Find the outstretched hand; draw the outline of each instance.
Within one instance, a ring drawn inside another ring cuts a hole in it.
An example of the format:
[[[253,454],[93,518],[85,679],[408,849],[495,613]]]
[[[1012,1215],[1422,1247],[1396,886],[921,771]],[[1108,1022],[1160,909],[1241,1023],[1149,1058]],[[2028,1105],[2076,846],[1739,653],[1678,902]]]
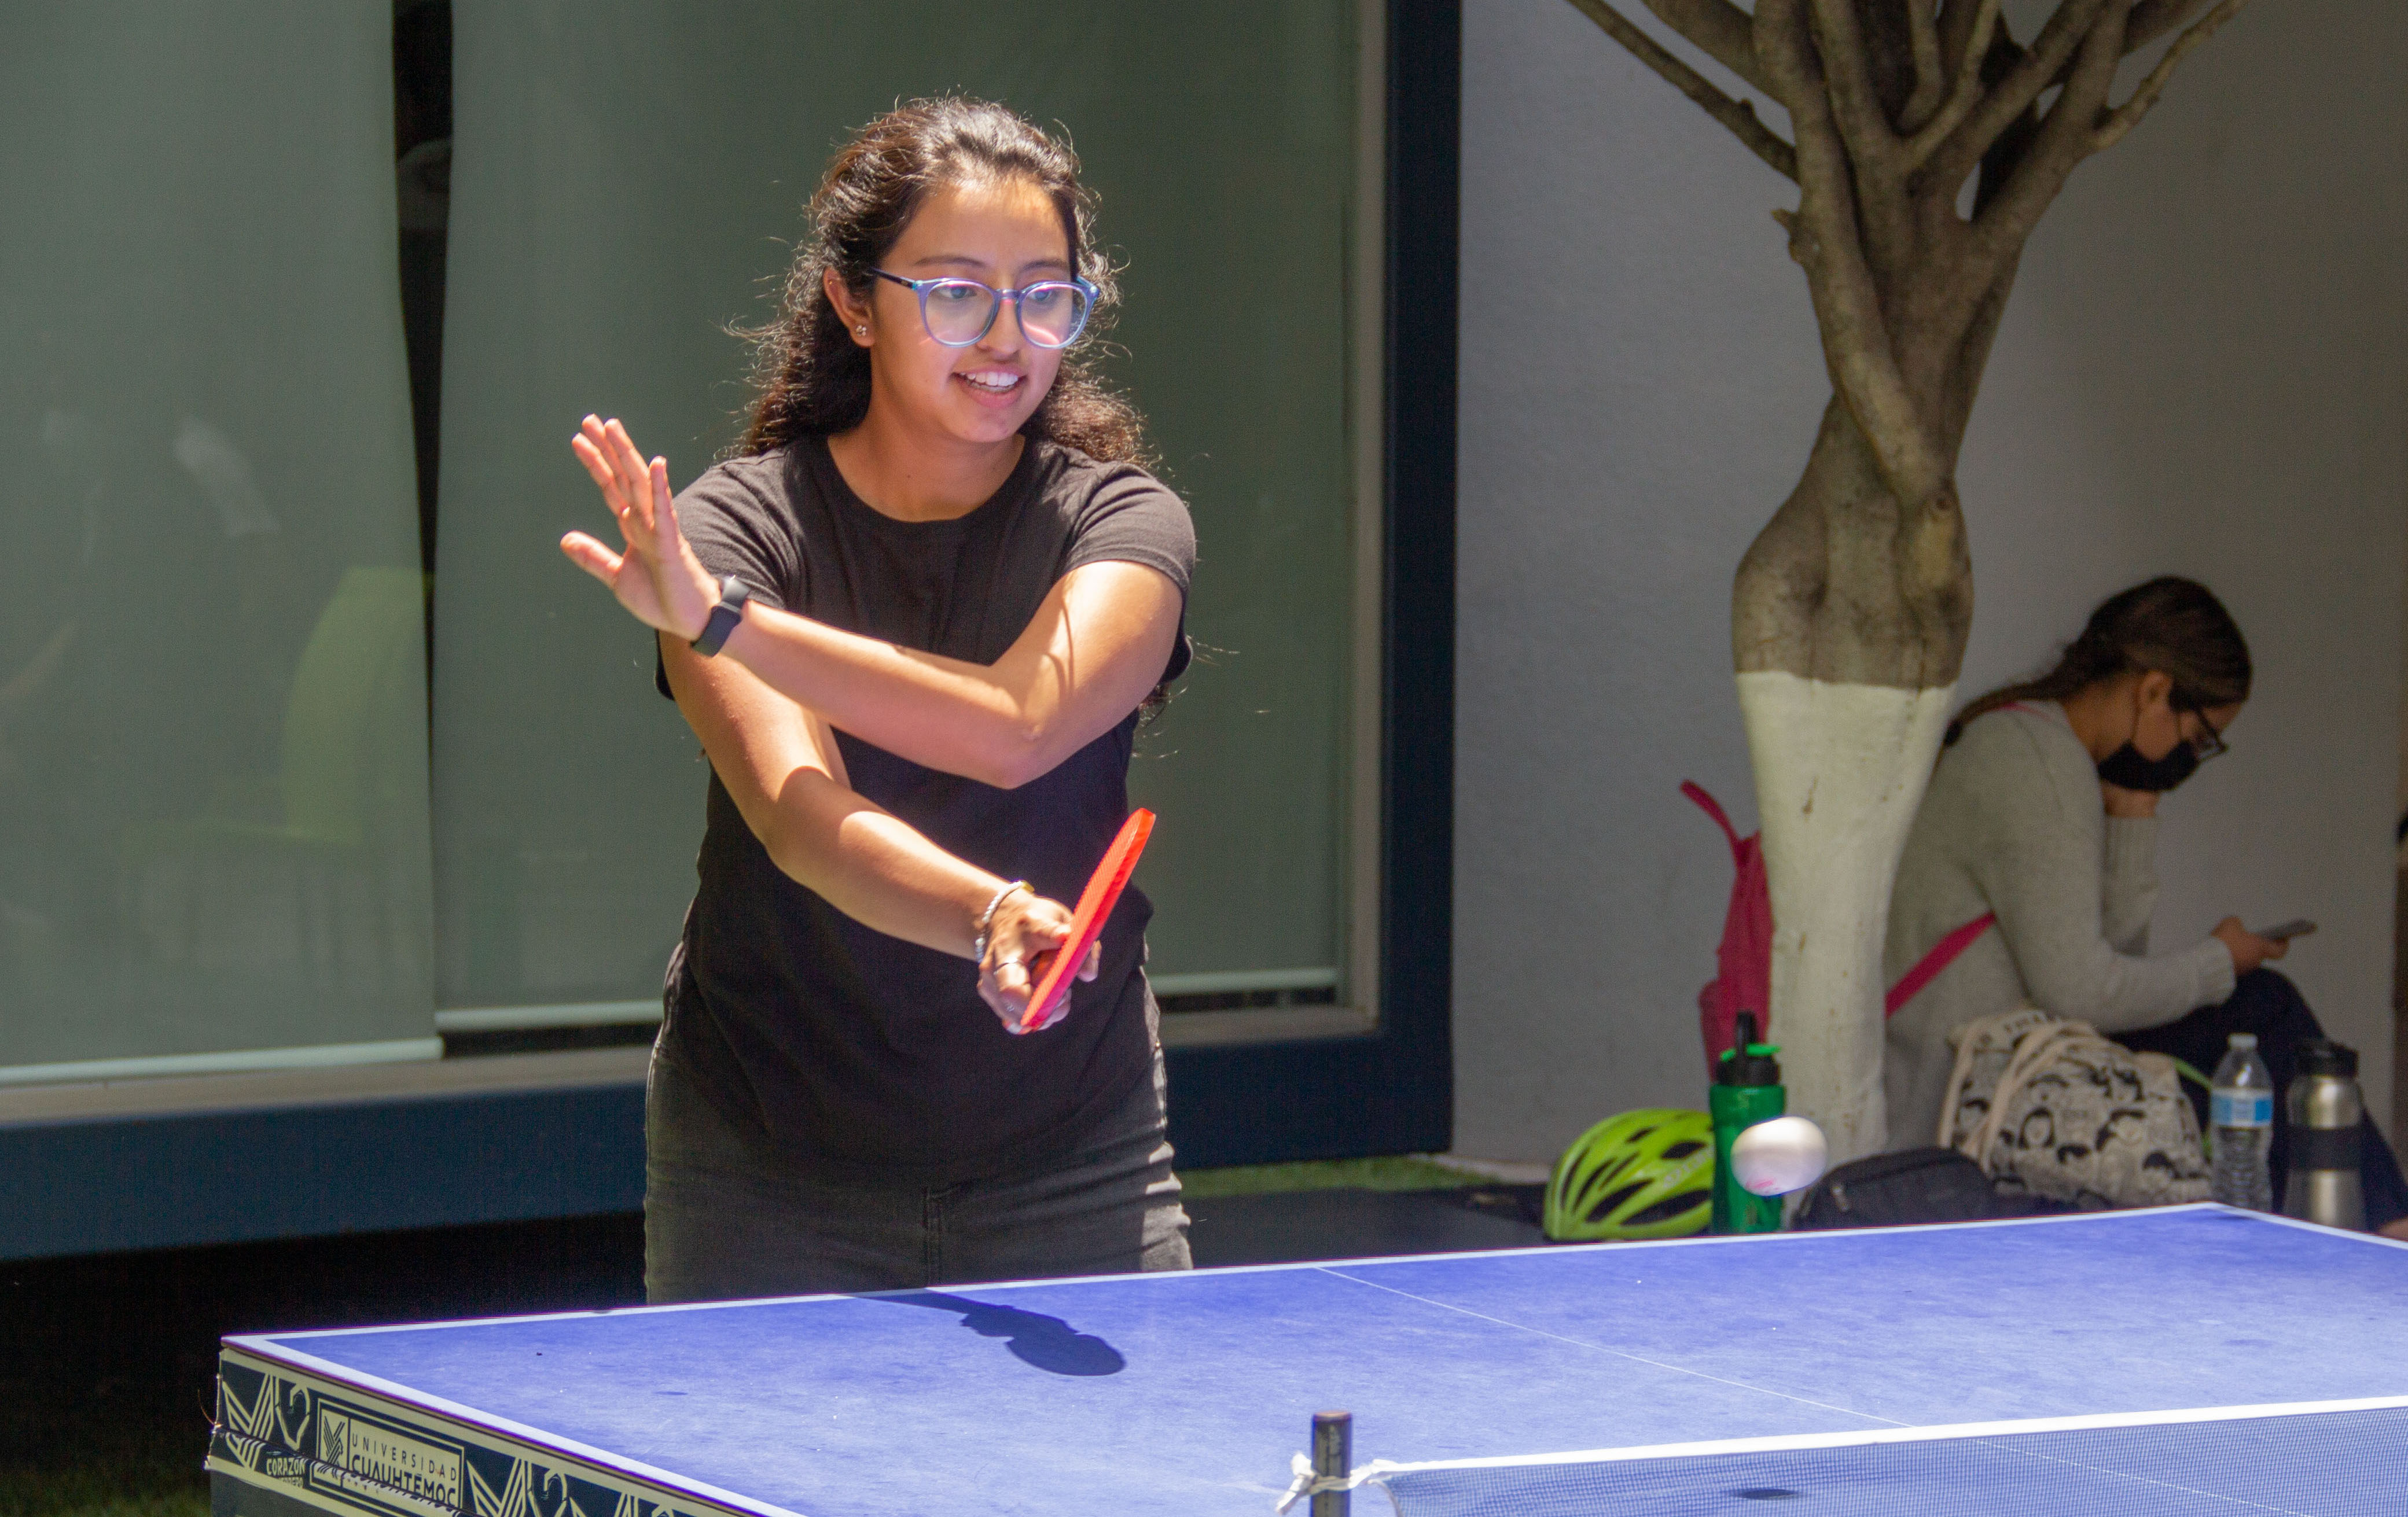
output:
[[[626,551],[618,553],[589,534],[571,531],[561,539],[560,548],[570,560],[609,587],[623,607],[650,626],[689,641],[699,636],[719,598],[718,585],[694,554],[678,523],[663,456],[645,461],[622,422],[588,415],[571,449],[598,487],[620,529]]]

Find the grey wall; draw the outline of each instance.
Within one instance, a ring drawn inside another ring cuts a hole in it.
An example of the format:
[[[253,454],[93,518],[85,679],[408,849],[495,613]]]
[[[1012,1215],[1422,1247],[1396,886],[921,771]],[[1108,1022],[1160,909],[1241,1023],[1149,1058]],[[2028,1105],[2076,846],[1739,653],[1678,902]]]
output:
[[[1800,279],[1768,213],[1795,192],[1561,0],[1475,0],[1466,14],[1455,1013],[1459,1152],[1541,1161],[1598,1118],[1635,1105],[1703,1105],[1694,993],[1710,974],[1731,872],[1720,836],[1675,791],[1695,777],[1752,827],[1753,797],[1729,675],[1727,595],[1738,555],[1795,479],[1828,391]],[[2230,753],[2168,801],[2158,942],[2191,941],[2227,911],[2258,922],[2302,913],[2323,924],[2286,964],[2334,1034],[2363,1049],[2371,1108],[2389,1112],[2393,799],[2399,778],[2403,542],[2403,208],[2408,122],[2389,69],[2408,50],[2408,7],[2297,0],[2251,9],[2187,62],[2159,109],[2121,146],[2083,167],[2032,244],[1961,464],[1979,602],[1962,696],[2046,661],[2103,595],[2155,572],[2188,573],[2218,590],[2250,636],[2259,680]]]

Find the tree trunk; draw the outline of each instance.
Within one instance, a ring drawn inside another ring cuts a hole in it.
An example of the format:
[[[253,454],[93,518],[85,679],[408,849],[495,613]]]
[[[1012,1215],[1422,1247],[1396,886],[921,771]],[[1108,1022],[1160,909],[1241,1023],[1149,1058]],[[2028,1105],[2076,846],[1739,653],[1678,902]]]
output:
[[[1738,690],[1755,773],[1774,926],[1771,1023],[1783,1052],[1791,1109],[1823,1126],[1834,1165],[1884,1149],[1886,1139],[1882,1078],[1885,935],[1894,872],[1935,760],[1971,622],[1971,569],[1954,489],[1910,507],[1890,495],[1849,412],[1836,401],[1829,407],[1801,481],[1744,557],[1733,595]]]
[[[1734,591],[1733,625],[1738,687],[1755,770],[1773,913],[1772,1026],[1784,1048],[1792,1108],[1823,1124],[1836,1162],[1884,1147],[1882,952],[1894,871],[1929,776],[1970,629],[1972,580],[1954,479],[1956,453],[2025,241],[2079,163],[2125,136],[2155,104],[2179,61],[2239,11],[2247,0],[2059,0],[2019,45],[1998,0],[1644,0],[1648,9],[1718,65],[1786,108],[1792,140],[1628,20],[1611,0],[1571,3],[1800,189],[1796,210],[1775,212],[1808,283],[1835,393],[1800,483],[1744,557]],[[2112,102],[2121,64],[2169,35],[2174,39],[2120,106]]]

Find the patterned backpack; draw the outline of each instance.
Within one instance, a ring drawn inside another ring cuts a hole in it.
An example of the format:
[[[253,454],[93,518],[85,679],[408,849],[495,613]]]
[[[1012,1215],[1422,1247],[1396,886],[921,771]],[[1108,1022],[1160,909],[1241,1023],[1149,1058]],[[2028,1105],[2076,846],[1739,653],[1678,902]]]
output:
[[[2208,1199],[2212,1183],[2194,1109],[2182,1091],[2174,1060],[2160,1053],[2135,1052],[2102,1037],[2089,1024],[2028,1008],[1971,1022],[1950,1035],[1956,1055],[1936,1140],[1978,1162],[2005,1195],[2031,1195],[2094,1208],[2165,1205]]]

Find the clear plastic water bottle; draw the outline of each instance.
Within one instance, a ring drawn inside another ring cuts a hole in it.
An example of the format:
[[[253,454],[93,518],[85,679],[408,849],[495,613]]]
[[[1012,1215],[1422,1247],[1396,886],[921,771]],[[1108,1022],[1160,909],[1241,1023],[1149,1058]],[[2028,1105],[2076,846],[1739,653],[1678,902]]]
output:
[[[2257,1052],[2257,1038],[2250,1033],[2232,1033],[2229,1051],[2214,1074],[2210,1106],[2213,1198],[2218,1202],[2265,1212],[2273,1209],[2269,1154],[2273,1116],[2273,1091],[2268,1068]]]

